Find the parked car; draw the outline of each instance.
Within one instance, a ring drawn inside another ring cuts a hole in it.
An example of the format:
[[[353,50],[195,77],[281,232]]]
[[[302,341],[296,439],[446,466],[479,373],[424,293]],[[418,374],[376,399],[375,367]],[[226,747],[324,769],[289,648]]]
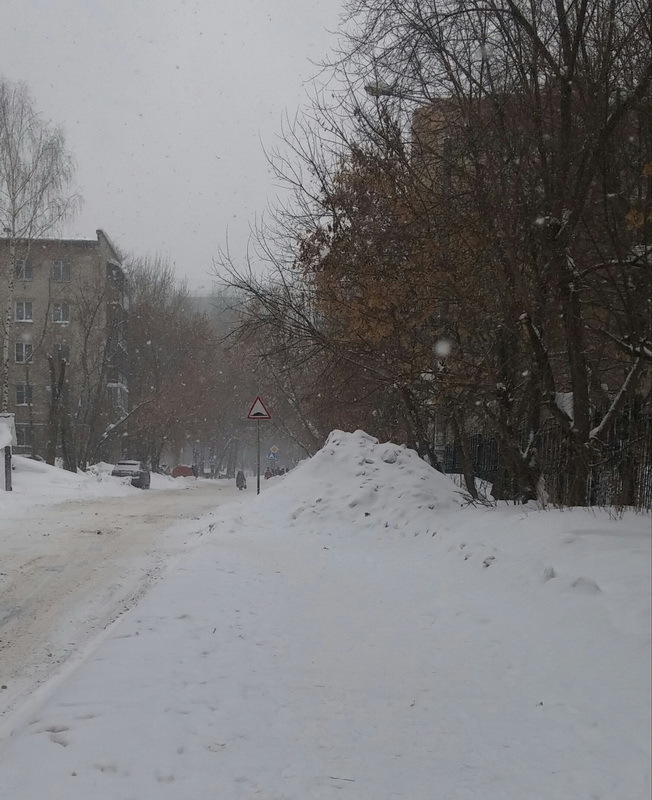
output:
[[[182,477],[191,477],[194,475],[193,468],[188,465],[178,465],[173,469],[171,474],[173,478]]]
[[[151,478],[150,471],[142,462],[133,460],[124,460],[117,463],[111,473],[112,476],[119,477],[130,477],[132,486],[139,488],[146,489],[150,489]]]

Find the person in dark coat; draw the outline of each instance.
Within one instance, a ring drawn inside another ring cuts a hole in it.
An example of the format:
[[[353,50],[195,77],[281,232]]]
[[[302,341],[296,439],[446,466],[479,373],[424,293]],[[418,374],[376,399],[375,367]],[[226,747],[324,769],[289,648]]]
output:
[[[236,477],[236,487],[240,490],[246,489],[246,480],[243,470],[238,470]]]

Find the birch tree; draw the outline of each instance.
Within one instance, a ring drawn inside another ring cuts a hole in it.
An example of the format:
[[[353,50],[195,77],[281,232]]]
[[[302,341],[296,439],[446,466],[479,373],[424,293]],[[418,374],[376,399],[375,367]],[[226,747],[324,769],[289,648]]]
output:
[[[49,234],[77,208],[80,199],[71,189],[74,171],[72,159],[66,148],[65,138],[61,129],[50,125],[39,115],[25,86],[0,78],[0,234],[9,240],[10,259],[0,277],[2,292],[2,359],[0,371],[1,411],[8,411],[9,385],[9,351],[17,257],[26,257],[30,241]]]

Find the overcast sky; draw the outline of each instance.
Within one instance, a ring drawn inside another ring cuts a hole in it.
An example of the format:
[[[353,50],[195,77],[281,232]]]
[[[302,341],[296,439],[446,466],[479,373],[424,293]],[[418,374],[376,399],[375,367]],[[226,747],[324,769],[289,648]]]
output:
[[[68,145],[77,162],[77,183],[84,200],[83,209],[65,235],[91,239],[101,227],[120,248],[140,254],[168,257],[193,288],[210,286],[212,260],[227,240],[233,257],[244,255],[251,225],[276,193],[262,147],[273,148],[286,112],[292,117],[305,96],[319,63],[334,45],[341,0],[3,0],[0,33],[0,72],[7,80],[25,82],[40,113],[65,130]]]

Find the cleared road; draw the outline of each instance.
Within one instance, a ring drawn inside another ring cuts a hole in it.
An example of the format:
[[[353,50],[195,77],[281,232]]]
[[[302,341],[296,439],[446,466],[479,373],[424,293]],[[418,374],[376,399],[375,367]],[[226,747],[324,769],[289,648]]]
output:
[[[217,506],[236,499],[239,493],[231,484],[201,480],[196,486],[175,490],[134,492],[133,496],[69,503],[39,509],[32,514],[0,523],[0,702],[0,720],[38,686],[61,670],[64,664],[84,651],[106,627],[132,605],[177,557],[187,552],[211,524],[211,513]]]

